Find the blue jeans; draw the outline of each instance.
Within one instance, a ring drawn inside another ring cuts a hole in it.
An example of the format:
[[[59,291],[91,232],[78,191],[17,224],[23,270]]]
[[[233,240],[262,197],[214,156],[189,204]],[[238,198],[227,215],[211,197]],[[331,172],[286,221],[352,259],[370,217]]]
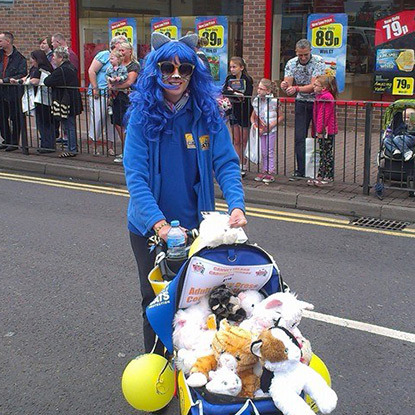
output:
[[[40,137],[41,141],[41,148],[50,149],[55,149],[55,126],[52,115],[51,116],[50,106],[40,104],[36,104],[35,110],[36,116],[36,122]]]
[[[77,151],[76,125],[76,119],[75,115],[69,115],[67,119],[63,119],[62,121],[63,127],[67,137],[68,143],[68,151],[72,153],[76,153]]]
[[[392,153],[397,149],[403,154],[410,150],[413,150],[415,146],[415,136],[408,134],[401,134],[403,135],[389,136],[384,139],[384,144],[388,151]]]

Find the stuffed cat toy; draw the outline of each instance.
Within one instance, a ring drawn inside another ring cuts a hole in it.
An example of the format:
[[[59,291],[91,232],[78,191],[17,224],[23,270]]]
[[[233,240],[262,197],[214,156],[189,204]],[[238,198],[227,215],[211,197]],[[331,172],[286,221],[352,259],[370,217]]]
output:
[[[245,319],[246,315],[245,310],[241,307],[240,300],[225,284],[223,284],[214,288],[213,288],[209,295],[208,303],[211,310],[215,314],[218,326],[219,326],[221,320],[226,319],[229,321],[240,322]]]
[[[259,357],[265,368],[274,373],[269,390],[269,392],[276,407],[285,415],[314,415],[313,411],[300,395],[303,390],[307,394],[315,401],[319,409],[322,414],[329,414],[334,410],[337,404],[337,395],[327,384],[324,380],[318,373],[308,366],[300,362],[301,350],[298,343],[295,338],[286,328],[276,327],[269,330],[265,330],[259,335],[258,340],[254,341],[251,348],[253,354]]]
[[[241,392],[242,386],[241,380],[236,372],[237,366],[237,362],[234,356],[233,356],[228,353],[223,353],[219,358],[217,371],[209,371],[209,377],[210,381],[206,384],[206,389],[210,392],[224,395],[237,396]]]

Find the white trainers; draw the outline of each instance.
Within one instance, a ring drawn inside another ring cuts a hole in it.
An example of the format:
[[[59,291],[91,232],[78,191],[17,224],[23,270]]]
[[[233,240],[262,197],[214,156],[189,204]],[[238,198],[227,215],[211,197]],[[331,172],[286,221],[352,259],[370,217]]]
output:
[[[410,161],[414,154],[415,153],[411,150],[406,151],[403,155],[404,161]]]
[[[402,152],[398,149],[395,149],[392,154],[394,156],[402,154],[400,153]]]
[[[118,155],[116,158],[115,156],[114,162],[117,163],[122,163],[123,161],[123,155],[122,154]]]

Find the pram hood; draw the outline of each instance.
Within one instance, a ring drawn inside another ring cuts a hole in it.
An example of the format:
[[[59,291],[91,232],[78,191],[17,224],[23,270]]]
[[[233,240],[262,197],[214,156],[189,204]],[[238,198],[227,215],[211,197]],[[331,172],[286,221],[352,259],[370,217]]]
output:
[[[236,291],[242,291],[250,289],[262,290],[267,296],[283,290],[283,282],[278,268],[272,257],[259,246],[247,244],[222,245],[211,249],[205,248],[195,254],[184,263],[175,277],[160,293],[146,309],[147,318],[153,329],[170,354],[174,351],[172,341],[174,316],[178,308],[185,308],[198,302],[199,298],[209,293],[212,288],[225,283]]]
[[[394,119],[395,115],[403,111],[407,108],[414,108],[415,110],[415,99],[402,99],[396,101],[390,105],[389,105],[385,111],[382,122],[382,129],[384,130],[389,126],[391,125]]]

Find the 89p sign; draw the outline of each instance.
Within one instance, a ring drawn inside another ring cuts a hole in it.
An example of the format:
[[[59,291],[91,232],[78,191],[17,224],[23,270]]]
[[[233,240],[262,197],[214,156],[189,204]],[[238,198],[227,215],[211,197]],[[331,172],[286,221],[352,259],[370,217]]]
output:
[[[137,47],[137,43],[136,34],[137,33],[136,26],[136,22],[134,18],[111,18],[108,20],[109,24],[109,36],[110,40],[116,36],[125,36],[129,42],[133,45],[135,51]]]
[[[133,28],[130,26],[126,25],[111,31],[113,32],[112,33],[112,37],[119,36],[124,36],[127,38],[128,42],[133,43]]]
[[[334,23],[329,25],[320,26],[316,28],[312,29],[312,37],[311,42],[313,47],[334,48],[341,48],[342,44],[343,25],[338,23]]]
[[[152,18],[151,23],[151,28],[153,32],[158,32],[163,34],[173,40],[178,40],[181,35],[181,22],[180,18],[175,17],[165,18]]]

